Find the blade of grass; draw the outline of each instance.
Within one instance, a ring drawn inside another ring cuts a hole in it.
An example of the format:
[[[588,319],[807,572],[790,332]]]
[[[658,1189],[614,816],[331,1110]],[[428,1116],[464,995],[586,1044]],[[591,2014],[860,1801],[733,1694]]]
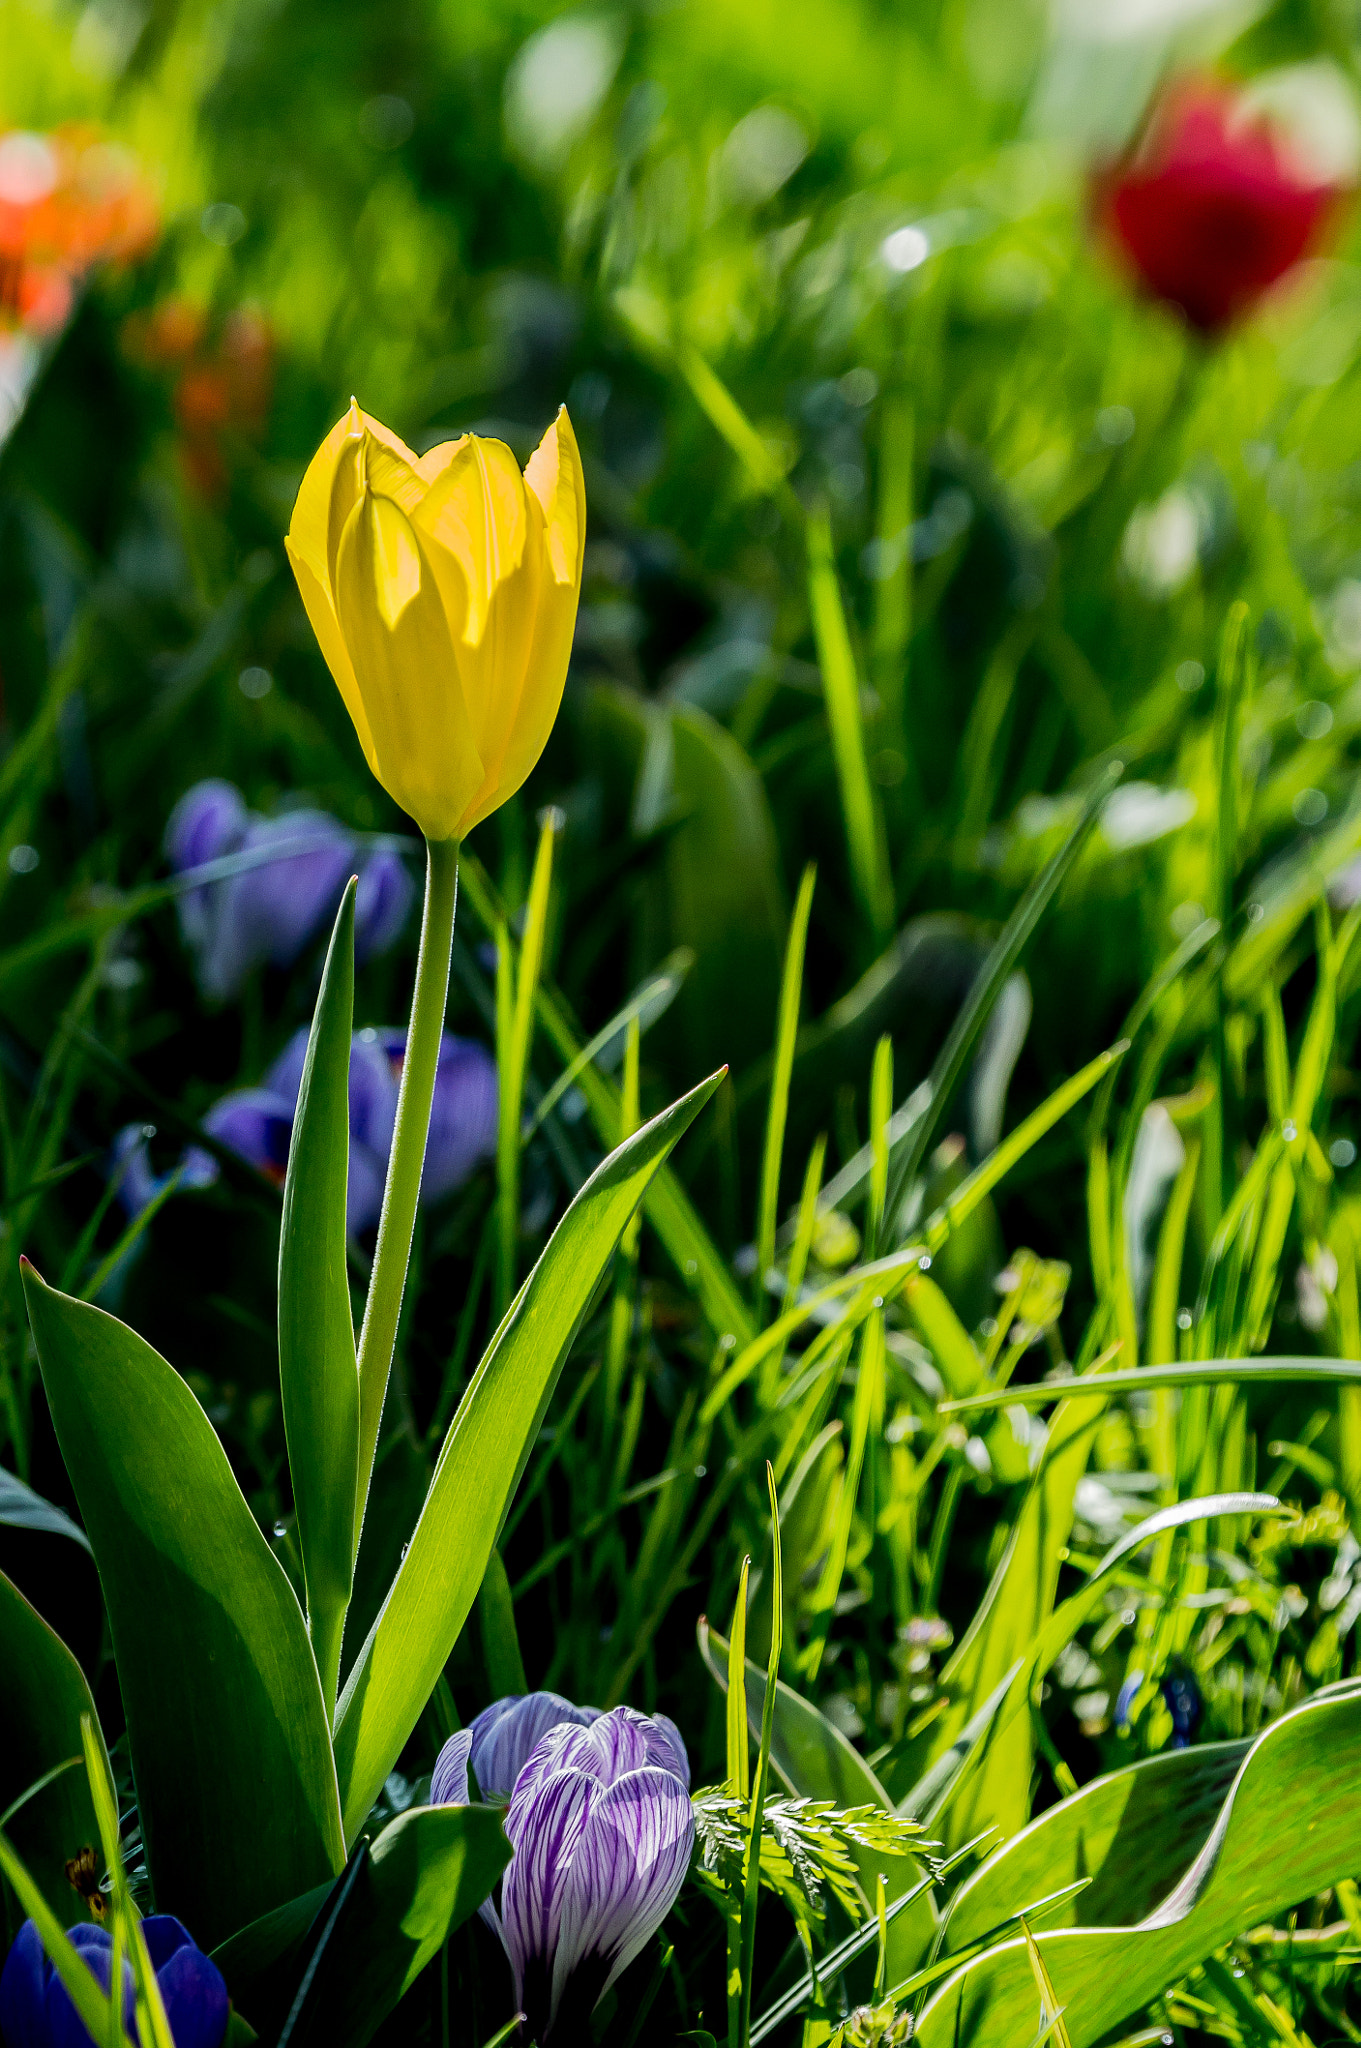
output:
[[[515,985],[513,1007],[507,1016],[498,955],[498,1064],[500,1071],[497,1159],[499,1230],[497,1316],[504,1315],[515,1290],[516,1254],[519,1231],[519,1175],[522,1106],[547,925],[554,845],[561,814],[550,808],[543,817],[531,880]],[[509,950],[506,946],[507,978],[509,971]]]
[[[821,674],[854,891],[877,945],[886,940],[893,926],[894,909],[879,805],[869,777],[861,702],[861,688],[837,575],[829,509],[824,500],[809,510],[805,523],[810,614]]]
[[[774,1264],[780,1178],[789,1093],[798,1027],[807,932],[817,869],[810,863],[804,870],[789,927],[779,1000],[776,1040],[772,1070],[758,1204],[756,1243],[757,1259],[755,1280],[757,1320],[762,1319],[766,1277]]]
[[[967,1058],[1001,990],[1054,895],[1071,872],[1099,818],[1104,803],[1123,773],[1122,763],[1112,762],[1089,792],[1080,815],[1067,838],[1023,896],[980,969],[928,1077],[929,1097],[925,1111],[904,1137],[893,1161],[886,1205],[887,1217],[896,1220],[908,1188],[916,1176],[935,1128],[962,1073]]]
[[[750,2048],[752,1987],[760,1873],[760,1851],[769,1773],[783,1627],[783,1581],[779,1506],[773,1471],[768,1461],[766,1468],[770,1504],[773,1554],[772,1573],[772,1629],[754,1789],[752,1793],[742,1908],[740,2048]],[[745,1721],[745,1655],[735,1685],[730,1664],[728,1697],[730,1713],[736,1698]]]
[[[1361,1383],[1361,1360],[1274,1355],[1266,1359],[1194,1360],[1122,1371],[1106,1371],[1094,1376],[1070,1376],[1028,1384],[1017,1384],[938,1404],[939,1415],[978,1413],[1003,1403],[1038,1409],[1057,1399],[1107,1399],[1114,1396],[1170,1388],[1212,1386],[1227,1383],[1273,1385],[1338,1384],[1344,1387]]]

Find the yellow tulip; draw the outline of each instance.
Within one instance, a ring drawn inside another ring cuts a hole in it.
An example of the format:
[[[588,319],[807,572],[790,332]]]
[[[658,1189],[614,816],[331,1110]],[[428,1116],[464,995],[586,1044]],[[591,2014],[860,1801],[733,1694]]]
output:
[[[309,619],[375,776],[432,841],[461,838],[520,788],[542,752],[560,705],[579,598],[585,531],[585,501],[579,452],[564,408],[523,471],[504,443],[468,434],[418,456],[354,403],[316,453],[302,481],[286,544]]]

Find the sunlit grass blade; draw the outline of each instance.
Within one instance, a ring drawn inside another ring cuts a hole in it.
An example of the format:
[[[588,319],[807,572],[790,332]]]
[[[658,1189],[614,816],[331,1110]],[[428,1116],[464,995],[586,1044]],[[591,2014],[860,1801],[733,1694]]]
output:
[[[514,1292],[519,1223],[519,1176],[522,1107],[548,919],[554,844],[560,824],[560,814],[550,809],[543,817],[531,880],[514,986],[513,1006],[506,1012],[498,954],[498,1043],[499,1099],[497,1153],[498,1212],[498,1311],[503,1314]],[[509,971],[509,949],[502,943]]]
[[[882,1248],[890,1157],[889,1127],[893,1105],[893,1041],[886,1033],[876,1044],[871,1073],[870,1094],[870,1137],[872,1160],[866,1221],[866,1251],[872,1259]]]
[[[811,508],[806,519],[809,602],[839,789],[853,888],[874,940],[882,943],[893,926],[893,902],[879,804],[869,775],[859,679],[835,563],[830,516],[825,500]]]
[[[979,971],[927,1079],[929,1095],[925,1110],[904,1136],[893,1161],[886,1204],[886,1215],[896,1219],[908,1187],[918,1173],[935,1129],[961,1075],[967,1059],[996,1000],[1051,900],[1075,865],[1107,799],[1124,772],[1120,763],[1111,763],[1088,792],[1083,809],[1064,842],[1024,894]]]
[[[885,708],[884,727],[891,744],[906,755],[908,678],[906,674],[912,622],[913,570],[912,537],[915,425],[914,407],[906,392],[885,393],[881,408],[873,600],[872,651],[874,682]]]
[[[811,863],[805,868],[790,923],[783,968],[758,1202],[756,1241],[757,1262],[755,1280],[758,1317],[764,1301],[766,1277],[774,1263],[779,1191],[788,1100],[803,983],[804,955],[816,870]]]
[[[939,1404],[940,1414],[977,1413],[1004,1402],[1031,1408],[1043,1407],[1058,1399],[1099,1400],[1140,1391],[1234,1383],[1289,1386],[1319,1383],[1350,1386],[1361,1382],[1361,1360],[1275,1355],[1267,1358],[1191,1361],[1022,1384]]]
[[[754,1785],[752,1789],[741,1918],[741,2013],[739,2034],[740,2048],[749,2048],[762,1833],[769,1778],[775,1707],[782,1646],[784,1598],[779,1504],[772,1467],[766,1466],[772,1530],[772,1609],[771,1640]],[[729,1714],[738,1700],[745,1722],[745,1663],[743,1659],[735,1685],[730,1665]]]
[[[744,1344],[755,1334],[751,1316],[723,1257],[673,1170],[664,1167],[651,1182],[644,1200],[644,1212],[689,1289],[696,1293],[714,1334],[732,1333]],[[620,1090],[591,1062],[578,1070],[577,1083],[585,1096],[600,1139],[607,1147],[616,1143],[620,1114]],[[561,1059],[569,1062],[577,1058],[583,1048],[560,997],[541,977],[537,999],[539,1021]],[[462,859],[463,887],[484,929],[493,936],[505,910],[484,868],[466,851]]]
[[[1102,1053],[1057,1090],[1018,1125],[925,1223],[920,1235],[925,1246],[933,1255],[1032,1146],[1082,1099],[1124,1055],[1128,1048],[1124,1041]]]
[[[677,948],[654,974],[647,977],[630,998],[568,1063],[555,1081],[544,1092],[531,1118],[525,1119],[524,1140],[534,1135],[591,1063],[613,1064],[609,1057],[634,1027],[641,1033],[665,1013],[678,994],[695,957],[691,948]]]
[[[734,1798],[746,1799],[749,1789],[748,1736],[745,1685],[745,1653],[748,1585],[750,1558],[745,1556],[740,1571],[729,1645],[729,1671],[726,1716],[727,1781]]]

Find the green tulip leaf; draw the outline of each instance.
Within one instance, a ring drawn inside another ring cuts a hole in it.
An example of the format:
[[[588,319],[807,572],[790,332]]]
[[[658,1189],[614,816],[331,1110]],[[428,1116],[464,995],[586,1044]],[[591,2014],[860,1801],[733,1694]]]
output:
[[[158,1905],[184,1919],[205,1949],[248,1921],[330,1877],[344,1861],[335,1775],[316,1667],[294,1591],[251,1514],[210,1423],[184,1381],[142,1338],[108,1314],[49,1288],[25,1261],[23,1283],[54,1427],[98,1563],[117,1663],[151,1877]]]
[[[1271,1725],[1250,1747],[1203,1845],[1162,1902],[1135,1924],[1067,1927],[1034,1935],[1074,2048],[1087,2048],[1227,1941],[1353,1874],[1356,1862],[1355,1787],[1361,1768],[1361,1686],[1351,1682],[1321,1694]],[[976,2048],[1007,2048],[1034,2035],[1039,2000],[1025,1938],[989,1950],[951,1976],[924,2008],[917,2037],[925,2048],[947,2048],[959,2039]],[[1038,1890],[1047,1893],[1075,1867],[1058,1820],[1046,1815],[1056,1828],[1053,1863],[1020,1836],[1011,1846],[1015,1884],[1004,1883],[1003,1858],[978,1913],[989,1916],[1004,1899],[1007,1911],[1025,1908],[1042,1868]],[[1147,1895],[1149,1873],[1143,1852],[1129,1851],[1129,1828],[1102,1804],[1113,1796],[1103,1789],[1093,1801],[1093,1856],[1103,1856],[1097,1880],[1112,1911],[1122,1882],[1121,1853],[1130,1857],[1129,1907],[1136,1911]],[[1155,1781],[1154,1791],[1128,1790],[1130,1825],[1137,1819],[1138,1802],[1163,1803]],[[1176,1870],[1174,1822],[1168,1822],[1169,1876]],[[1183,1791],[1197,1783],[1189,1765]],[[1043,1821],[1027,1833],[1037,1842]]]
[[[307,1596],[308,1624],[328,1706],[335,1698],[345,1617],[352,1589],[359,1445],[359,1384],[348,1280],[346,1205],[349,1150],[349,1077],[352,1028],[355,883],[350,881],[337,915],[309,1038],[289,1154],[279,1246],[278,1315],[279,1365],[283,1414]]]
[[[288,2047],[344,2041],[345,2048],[361,2048],[449,1936],[492,1892],[511,1854],[499,1807],[473,1806],[413,1807],[388,1824],[365,1853],[362,1843],[343,1878],[301,1896],[237,1933],[213,1953],[236,2003],[275,2032],[291,2009],[296,2008]]]
[[[382,1610],[355,1662],[337,1710],[335,1741],[347,1840],[352,1842],[434,1687],[472,1606],[565,1359],[625,1226],[657,1170],[724,1077],[719,1071],[657,1117],[604,1160],[574,1200],[496,1332],[460,1403],[442,1449],[423,1509]]]
[[[319,2047],[343,2040],[346,2048],[362,2048],[454,1930],[491,1894],[511,1855],[499,1808],[474,1805],[412,1808],[395,1819],[378,1835],[355,1885],[342,1906],[310,1990],[308,2024],[290,2036],[290,2048]]]
[[[1000,1848],[959,1891],[946,1926],[946,1949],[959,1950],[980,1939],[1025,1903],[1086,1879],[1086,1885],[1056,1914],[1046,1915],[1045,1926],[1122,1926],[1149,1913],[1201,1851],[1251,1743],[1239,1740],[1164,1752],[1097,1779],[1047,1812]]]
[[[4,1831],[63,1926],[84,1915],[66,1875],[66,1862],[100,1840],[83,1758],[81,1717],[88,1714],[98,1727],[94,1704],[85,1678],[73,1654],[6,1576],[0,1574],[0,1730],[0,1810]],[[75,1768],[60,1768],[76,1759]]]
[[[83,1530],[63,1511],[39,1495],[12,1473],[0,1468],[0,1525],[64,1535],[89,1552],[90,1544]]]

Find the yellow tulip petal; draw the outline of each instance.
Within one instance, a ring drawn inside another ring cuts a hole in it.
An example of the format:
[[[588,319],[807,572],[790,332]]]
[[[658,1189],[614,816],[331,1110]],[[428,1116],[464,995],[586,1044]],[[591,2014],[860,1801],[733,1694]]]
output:
[[[365,478],[370,488],[396,501],[410,518],[426,494],[429,485],[421,472],[419,459],[398,437],[367,415],[363,415]]]
[[[332,428],[308,466],[298,492],[288,533],[294,553],[306,562],[314,575],[326,588],[330,585],[330,548],[329,541],[333,488],[337,467],[347,443],[356,439],[361,431],[361,417],[353,401],[349,412]]]
[[[417,459],[417,467],[421,476],[427,484],[432,484],[465,445],[469,437],[464,434],[451,441],[439,443]]]
[[[524,555],[527,526],[526,489],[513,453],[504,443],[469,435],[455,448],[447,464],[431,485],[414,517],[422,530],[453,556],[462,570],[468,592],[462,631],[464,640],[475,646],[484,633],[493,591],[520,568]]]
[[[466,831],[497,808],[521,787],[539,760],[560,708],[572,646],[579,594],[576,586],[562,586],[546,575],[542,578],[532,637],[525,662],[523,682],[496,766],[494,787],[480,789],[465,827]]]
[[[446,839],[458,831],[469,802],[484,780],[484,768],[473,737],[440,592],[417,529],[394,501],[366,491],[350,516],[341,540],[337,569],[338,617],[374,741],[378,779],[431,839]]]
[[[585,491],[579,450],[566,408],[562,407],[532,456],[525,470],[525,483],[543,508],[547,527],[548,555],[554,579],[559,585],[580,587],[584,552],[586,521]]]
[[[341,630],[329,595],[290,534],[284,542],[308,617],[330,671],[353,722],[368,764],[374,775],[378,774],[377,757],[368,718]]]

